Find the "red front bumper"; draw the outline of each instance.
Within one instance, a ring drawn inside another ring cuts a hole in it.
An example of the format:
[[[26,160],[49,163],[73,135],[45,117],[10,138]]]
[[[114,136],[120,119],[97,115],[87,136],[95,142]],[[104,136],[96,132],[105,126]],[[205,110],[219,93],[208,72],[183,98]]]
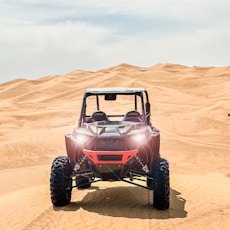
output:
[[[125,164],[130,160],[138,153],[138,149],[131,150],[127,151],[94,151],[83,149],[83,153],[94,163],[97,164]]]

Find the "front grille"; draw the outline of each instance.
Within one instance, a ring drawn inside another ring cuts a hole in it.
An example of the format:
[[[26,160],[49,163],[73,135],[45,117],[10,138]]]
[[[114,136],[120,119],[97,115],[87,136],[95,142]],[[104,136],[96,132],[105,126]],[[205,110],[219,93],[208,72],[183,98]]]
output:
[[[94,140],[95,141],[93,145],[93,150],[98,151],[123,151],[128,150],[127,146],[124,139],[122,138],[113,138],[115,139],[107,138],[102,138],[104,139],[99,138]]]
[[[98,160],[101,161],[121,161],[122,159],[122,155],[98,155]]]

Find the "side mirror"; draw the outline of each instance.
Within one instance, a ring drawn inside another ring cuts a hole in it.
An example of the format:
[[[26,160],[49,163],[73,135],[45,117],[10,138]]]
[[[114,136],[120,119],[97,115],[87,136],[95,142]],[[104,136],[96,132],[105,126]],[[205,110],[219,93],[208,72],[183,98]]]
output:
[[[150,114],[150,108],[151,110],[150,106],[151,108],[150,103],[146,102],[145,106],[146,108],[146,114]]]
[[[151,107],[149,102],[146,102],[145,106],[146,112],[146,121],[149,126],[150,124],[150,113]]]

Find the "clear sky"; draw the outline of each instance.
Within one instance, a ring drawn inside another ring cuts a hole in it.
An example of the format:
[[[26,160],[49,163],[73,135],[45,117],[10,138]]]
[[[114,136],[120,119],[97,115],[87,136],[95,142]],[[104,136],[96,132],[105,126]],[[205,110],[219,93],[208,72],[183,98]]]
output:
[[[78,69],[94,71],[126,63],[143,67],[152,66],[159,63],[170,63],[191,66],[225,66],[230,65],[230,0],[224,0],[61,0],[0,0],[0,83],[17,78],[33,79],[54,74],[64,74]]]

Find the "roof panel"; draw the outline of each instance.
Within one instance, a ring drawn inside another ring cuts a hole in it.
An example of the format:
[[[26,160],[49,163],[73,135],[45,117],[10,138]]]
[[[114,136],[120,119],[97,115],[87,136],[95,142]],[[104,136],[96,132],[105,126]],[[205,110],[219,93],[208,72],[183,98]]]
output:
[[[86,93],[98,94],[115,93],[120,93],[124,94],[128,93],[126,94],[135,93],[144,92],[147,90],[144,88],[137,88],[121,87],[115,87],[111,88],[90,88],[86,89]]]

